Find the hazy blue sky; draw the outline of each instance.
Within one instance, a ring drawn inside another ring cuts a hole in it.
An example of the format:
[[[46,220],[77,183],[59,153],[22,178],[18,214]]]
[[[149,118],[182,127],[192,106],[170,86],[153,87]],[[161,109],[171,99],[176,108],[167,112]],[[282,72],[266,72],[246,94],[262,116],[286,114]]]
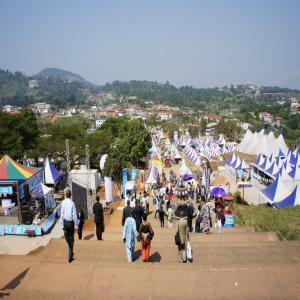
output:
[[[300,70],[300,1],[244,0],[194,1],[158,0],[82,1],[68,0],[30,1],[0,0],[0,68],[23,71],[27,75],[35,74],[45,67],[57,67],[77,73],[94,83],[101,84],[115,80],[155,80],[161,82],[169,81],[176,85],[192,85],[198,87],[222,86],[226,84],[251,82],[263,84]],[[274,82],[273,85],[300,88],[300,73],[291,78]]]

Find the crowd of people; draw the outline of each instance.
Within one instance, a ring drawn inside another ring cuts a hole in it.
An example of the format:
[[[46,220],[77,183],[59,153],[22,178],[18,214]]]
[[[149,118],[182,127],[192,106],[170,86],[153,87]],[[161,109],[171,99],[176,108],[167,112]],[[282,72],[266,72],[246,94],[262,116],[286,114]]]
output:
[[[122,237],[125,247],[128,261],[132,263],[135,259],[134,254],[136,240],[141,242],[142,253],[144,262],[148,262],[150,257],[151,243],[154,236],[154,232],[151,223],[147,220],[150,213],[150,200],[155,208],[154,219],[159,219],[159,224],[161,228],[173,228],[174,219],[176,222],[176,228],[178,252],[179,262],[186,262],[188,259],[187,250],[189,245],[190,233],[194,232],[195,234],[202,233],[209,234],[213,226],[212,217],[215,212],[215,226],[220,234],[225,221],[224,214],[224,204],[222,199],[215,199],[213,208],[213,202],[206,190],[204,186],[199,183],[195,185],[190,182],[185,182],[181,179],[177,179],[175,174],[171,172],[168,179],[163,173],[162,180],[157,184],[151,186],[149,190],[145,191],[137,196],[133,195],[127,202],[127,206],[123,208],[122,223]],[[71,192],[67,189],[66,197],[61,206],[61,222],[68,248],[68,261],[71,262],[74,257],[74,236],[75,226],[78,226],[78,238],[82,239],[82,230],[85,219],[84,213],[80,208],[76,208],[74,203],[71,199]],[[103,208],[98,195],[93,206],[94,220],[96,228],[96,235],[98,240],[102,240],[102,234],[104,231],[104,223]],[[181,191],[181,194],[178,193],[178,187]],[[167,219],[167,226],[164,224]]]

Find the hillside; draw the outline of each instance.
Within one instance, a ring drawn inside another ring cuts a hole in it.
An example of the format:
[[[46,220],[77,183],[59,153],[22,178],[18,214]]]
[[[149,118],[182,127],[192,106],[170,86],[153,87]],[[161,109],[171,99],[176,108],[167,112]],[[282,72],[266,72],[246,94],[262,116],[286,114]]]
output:
[[[83,89],[85,85],[79,81],[68,81],[55,77],[38,77],[38,87],[33,88],[29,88],[29,80],[37,77],[29,77],[20,72],[13,73],[6,70],[0,70],[0,106],[3,105],[9,104],[23,107],[29,104],[39,102],[47,102],[61,107],[67,105],[76,105],[84,102]]]
[[[45,68],[36,75],[36,77],[41,78],[46,78],[51,77],[65,81],[76,81],[82,83],[82,84],[92,86],[93,84],[87,81],[81,76],[77,74],[73,73],[69,71],[64,70],[57,68]]]
[[[260,87],[253,85],[246,84],[244,85],[231,85],[220,88],[196,88],[189,86],[176,87],[168,83],[170,82],[162,83],[147,81],[142,81],[132,80],[127,82],[121,81],[116,81],[109,83],[102,87],[102,90],[112,92],[119,96],[135,96],[140,104],[150,100],[156,102],[166,103],[171,105],[175,105],[189,107],[193,107],[199,109],[215,109],[218,103],[218,109],[235,108],[245,104],[249,105],[265,103],[273,104],[277,101],[282,100],[286,100],[286,96],[300,95],[300,91],[280,88],[276,87]]]

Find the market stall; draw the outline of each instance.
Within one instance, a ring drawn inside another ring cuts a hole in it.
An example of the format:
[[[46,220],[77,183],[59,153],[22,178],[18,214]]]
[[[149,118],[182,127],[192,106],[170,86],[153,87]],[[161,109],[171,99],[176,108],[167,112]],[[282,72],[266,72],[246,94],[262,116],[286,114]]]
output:
[[[35,189],[37,185],[43,181],[43,169],[34,168],[30,167],[26,167],[15,161],[7,155],[2,157],[0,164],[0,232],[4,234],[30,234],[41,235],[41,227],[37,228],[36,226],[31,226],[33,219],[30,201],[30,193]]]

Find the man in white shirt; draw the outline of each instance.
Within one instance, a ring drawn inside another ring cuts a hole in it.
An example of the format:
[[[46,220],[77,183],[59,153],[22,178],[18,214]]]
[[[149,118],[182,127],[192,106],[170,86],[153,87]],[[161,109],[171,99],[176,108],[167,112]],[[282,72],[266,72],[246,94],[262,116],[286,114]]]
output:
[[[76,207],[74,203],[71,198],[71,192],[68,188],[65,193],[66,198],[62,201],[61,206],[61,224],[62,228],[64,231],[64,235],[69,248],[68,255],[68,259],[69,263],[72,262],[74,254],[73,250],[74,244],[74,238],[75,224],[77,227],[78,223]]]

